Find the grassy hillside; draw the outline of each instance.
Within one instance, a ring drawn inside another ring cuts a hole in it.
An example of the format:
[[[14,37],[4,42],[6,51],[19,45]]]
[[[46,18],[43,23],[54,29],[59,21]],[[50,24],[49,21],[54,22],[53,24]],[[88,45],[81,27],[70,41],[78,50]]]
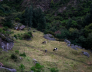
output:
[[[33,38],[32,41],[20,40],[16,40],[14,41],[14,45],[13,49],[7,52],[3,51],[2,50],[0,47],[0,62],[1,62],[7,67],[14,68],[18,71],[16,72],[20,72],[20,67],[19,69],[20,64],[22,64],[26,67],[25,68],[24,72],[28,72],[33,65],[34,67],[33,59],[35,59],[42,65],[44,65],[44,72],[50,72],[50,68],[56,68],[60,71],[58,72],[91,72],[92,70],[92,53],[89,51],[81,49],[75,50],[69,47],[68,48],[65,42],[54,41],[50,41],[43,38],[43,33],[39,31],[33,32],[33,30],[34,30],[36,29],[33,29],[31,30],[33,34]],[[17,61],[15,61],[10,58],[11,54],[15,54],[17,56],[18,56],[18,57]],[[11,30],[14,31],[14,34],[11,35],[22,33],[20,34],[27,32],[27,30],[21,31]],[[87,56],[82,55],[82,51],[85,51],[89,53],[90,54],[90,58],[85,57]],[[26,56],[27,57],[22,57],[21,61],[19,58],[20,57],[19,55],[21,53],[22,53],[25,52]],[[53,52],[53,48],[54,48],[57,47],[58,49],[57,51]],[[18,55],[14,52],[17,50],[19,50],[19,53]],[[42,44],[43,41],[47,41],[47,44]],[[45,49],[47,49],[47,53],[44,52]]]

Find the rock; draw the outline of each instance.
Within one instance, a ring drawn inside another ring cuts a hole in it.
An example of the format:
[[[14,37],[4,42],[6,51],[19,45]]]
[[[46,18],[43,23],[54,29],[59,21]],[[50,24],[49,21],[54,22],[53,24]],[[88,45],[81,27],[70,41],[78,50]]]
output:
[[[30,72],[35,72],[31,70]]]
[[[86,52],[82,51],[83,54],[88,57],[90,56],[88,52]]]
[[[56,41],[56,39],[50,34],[45,34],[44,37],[46,39]]]
[[[44,51],[47,52],[47,50]]]
[[[67,44],[67,45],[69,48],[71,44]]]
[[[33,32],[36,32],[34,29]]]
[[[3,65],[0,61],[0,67],[4,66]]]
[[[22,30],[26,27],[23,25],[22,25],[18,28],[21,30]]]
[[[79,45],[78,48],[82,49],[81,45],[80,47]]]
[[[74,46],[77,48],[80,46],[76,45]]]
[[[77,48],[73,45],[72,44],[71,48],[77,50]]]
[[[35,64],[39,62],[35,59],[33,59],[33,61]]]
[[[0,37],[0,47],[4,50],[11,50],[13,48],[14,44],[13,42],[9,42],[3,41]]]
[[[16,72],[16,69],[7,69],[12,72]]]
[[[43,40],[42,44],[46,44],[48,42],[44,41]]]
[[[67,43],[67,44],[71,44],[72,43],[68,40],[66,39],[63,41]]]
[[[20,56],[19,59],[22,59]]]
[[[1,68],[9,70],[11,72],[17,72],[16,69],[12,69],[4,67],[0,67]]]

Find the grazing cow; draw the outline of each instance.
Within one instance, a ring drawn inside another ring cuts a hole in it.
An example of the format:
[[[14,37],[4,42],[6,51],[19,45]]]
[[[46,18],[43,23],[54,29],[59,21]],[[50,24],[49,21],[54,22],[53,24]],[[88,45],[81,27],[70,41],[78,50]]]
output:
[[[54,48],[53,51],[57,50],[57,48]]]

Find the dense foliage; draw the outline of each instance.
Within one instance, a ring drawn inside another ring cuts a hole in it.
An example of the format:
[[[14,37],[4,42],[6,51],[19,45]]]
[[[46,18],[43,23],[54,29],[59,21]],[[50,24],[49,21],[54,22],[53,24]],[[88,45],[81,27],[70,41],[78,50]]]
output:
[[[46,21],[47,23],[45,33],[50,31],[54,36],[55,33],[55,37],[56,37],[60,39],[68,39],[72,42],[71,43],[79,45],[87,49],[91,49],[92,48],[91,44],[92,38],[91,40],[92,28],[92,3],[91,5],[92,1],[92,0],[76,0],[76,5],[73,5],[72,1],[68,0],[60,0],[60,2],[56,3],[55,4],[53,0],[51,0],[51,11],[45,11],[46,15]],[[58,9],[60,5],[61,7],[65,6],[68,3],[69,4],[70,2],[70,5],[66,6],[66,10],[63,11],[63,13],[57,12],[59,11],[57,9]],[[56,11],[53,10],[56,10]]]
[[[35,8],[32,6],[26,7],[26,8],[22,13],[15,16],[14,18],[16,22],[20,22],[27,26],[36,28],[37,29],[41,31],[44,31],[44,33],[50,33],[54,35],[56,37],[60,39],[69,39],[73,44],[82,45],[80,46],[87,48],[85,49],[90,49],[92,48],[91,44],[92,38],[91,40],[92,28],[92,0],[76,0],[76,2],[75,2],[71,0],[60,0],[57,2],[54,1],[56,0],[51,0],[50,4],[49,5],[49,9],[48,9],[43,13],[41,9],[39,8]],[[14,12],[19,11],[20,7],[19,7],[21,4],[23,0],[14,0],[9,2],[8,0],[5,0],[0,3],[0,16],[8,16],[3,23],[3,26],[6,26],[12,28],[12,25],[11,20],[13,19],[11,13]],[[64,8],[66,9],[61,11],[63,12],[59,12],[60,7],[63,8]],[[30,37],[29,34],[25,34],[24,37],[24,38],[26,37]],[[17,37],[16,34],[14,37],[18,38]],[[20,39],[22,39],[21,37]]]
[[[46,21],[43,13],[41,9],[39,8],[33,9],[33,7],[31,5],[29,8],[27,7],[20,18],[22,23],[28,26],[30,26],[36,28],[41,31],[43,31],[45,29],[46,25]]]

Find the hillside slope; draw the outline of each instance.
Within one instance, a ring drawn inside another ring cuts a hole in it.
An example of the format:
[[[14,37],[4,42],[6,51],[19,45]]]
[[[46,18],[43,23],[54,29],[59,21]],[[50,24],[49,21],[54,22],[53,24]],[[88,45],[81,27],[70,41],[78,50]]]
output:
[[[4,66],[12,68],[14,68],[18,71],[16,72],[20,72],[20,67],[19,69],[20,64],[23,64],[25,66],[25,70],[24,70],[25,72],[28,71],[26,72],[30,71],[30,68],[34,65],[33,60],[34,59],[35,59],[42,65],[44,65],[44,69],[45,71],[43,72],[50,72],[50,68],[58,68],[59,72],[91,72],[92,70],[92,53],[89,51],[80,49],[76,50],[73,49],[69,47],[68,48],[65,42],[54,41],[50,41],[43,38],[43,35],[45,35],[41,32],[36,30],[37,31],[35,32],[32,31],[34,30],[36,29],[33,29],[31,30],[33,34],[33,38],[32,41],[19,40],[15,40],[15,42],[14,46],[12,50],[7,52],[1,51],[0,52],[0,63],[1,61],[4,65]],[[25,52],[26,56],[25,59],[23,56],[21,60],[19,55],[14,52],[17,50],[19,50],[19,53],[21,53]],[[16,54],[18,57],[17,61],[15,62],[11,59],[10,58],[11,54]],[[14,31],[14,34],[17,34],[22,33],[20,34],[27,32],[27,30],[21,31],[11,30]],[[87,56],[82,55],[82,51],[85,51],[89,53],[90,54],[90,58],[86,57]],[[54,48],[57,47],[58,49],[57,51],[53,52],[53,48]],[[42,44],[43,41],[47,41],[47,44]],[[44,52],[45,49],[47,49],[47,53]]]

